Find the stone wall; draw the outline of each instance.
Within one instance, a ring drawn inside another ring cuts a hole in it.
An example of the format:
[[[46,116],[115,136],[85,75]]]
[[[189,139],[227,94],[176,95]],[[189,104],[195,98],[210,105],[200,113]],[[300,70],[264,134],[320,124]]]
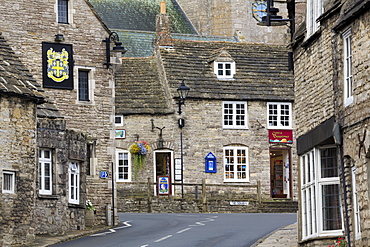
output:
[[[74,57],[74,90],[65,90],[49,88],[44,88],[45,93],[56,106],[66,121],[66,128],[87,134],[92,140],[96,140],[92,161],[92,173],[87,179],[87,191],[89,198],[97,209],[96,222],[100,224],[106,224],[105,213],[105,206],[111,203],[111,181],[99,179],[99,171],[110,171],[114,156],[113,138],[114,134],[114,97],[113,66],[109,70],[103,65],[106,61],[106,44],[102,41],[109,36],[106,28],[94,14],[85,0],[72,0],[67,2],[72,6],[69,10],[70,24],[62,24],[57,22],[57,0],[12,2],[0,0],[0,18],[2,25],[0,29],[14,51],[30,71],[39,84],[42,85],[42,51],[41,47],[42,42],[54,42],[55,34],[63,34],[65,39],[64,43],[73,45]],[[77,66],[93,71],[91,81],[92,99],[88,102],[77,102]],[[112,63],[117,61],[112,59]]]
[[[37,145],[41,148],[51,149],[53,158],[52,171],[53,176],[52,187],[53,195],[41,195],[37,193],[34,218],[32,224],[35,229],[37,234],[50,234],[50,235],[65,234],[69,230],[85,229],[85,210],[86,188],[86,174],[81,171],[80,178],[80,205],[68,204],[69,196],[68,166],[70,161],[78,161],[80,165],[80,171],[86,170],[86,159],[87,137],[80,133],[65,129],[65,120],[38,119],[38,128]],[[40,181],[37,179],[36,188],[38,188]]]
[[[369,23],[370,13],[368,7],[362,7],[364,11],[358,11],[361,7],[352,9],[352,4],[361,5],[360,1],[342,1],[338,8],[332,8],[332,1],[325,1],[324,5],[328,11],[331,7],[331,12],[321,20],[319,32],[311,39],[303,38],[296,44],[295,55],[295,88],[296,96],[295,105],[297,132],[298,137],[313,129],[326,120],[335,115],[336,122],[340,123],[343,143],[341,147],[343,151],[342,157],[344,165],[345,180],[341,179],[342,197],[346,193],[348,208],[346,212],[343,199],[342,202],[344,226],[346,237],[349,229],[351,240],[351,246],[369,246],[370,228],[366,220],[369,215],[369,183],[367,183],[369,175],[369,154],[368,149],[370,145],[369,130],[369,84],[369,54],[365,51],[369,50]],[[344,69],[343,65],[344,55],[342,34],[351,27],[352,52],[353,98],[353,103],[344,107]],[[354,192],[352,188],[352,168],[356,168],[356,188],[358,192],[358,199],[360,214],[361,237],[355,239],[354,228]],[[316,238],[302,242],[300,246],[326,246],[333,243],[335,236],[329,240],[327,236]],[[346,214],[348,214],[348,230],[346,226]],[[344,182],[346,186],[346,191],[342,188]],[[365,146],[360,146],[363,139]]]
[[[33,217],[33,211],[35,195],[36,161],[35,157],[36,151],[36,106],[34,102],[19,98],[0,95],[0,144],[1,148],[0,157],[0,183],[2,188],[3,171],[15,172],[15,193],[0,193],[0,246],[19,245],[27,245],[33,241],[34,237],[34,229],[31,225]]]
[[[240,1],[234,0],[177,0],[179,4],[184,11],[191,22],[200,35],[227,36],[235,36],[235,33],[238,29],[245,38],[244,42],[266,43],[273,44],[285,44],[290,40],[289,29],[287,26],[268,27],[258,26],[257,22],[254,18],[252,12],[252,4],[257,1],[251,0]],[[274,1],[275,7],[279,8],[279,15],[287,19],[287,10],[286,1]]]
[[[226,198],[238,198],[239,193],[243,198],[249,193],[256,194],[255,189],[242,187],[238,188],[227,185],[249,185],[256,186],[258,181],[261,181],[262,198],[270,198],[270,147],[286,147],[291,148],[292,156],[292,166],[293,200],[297,198],[296,190],[297,184],[296,155],[294,145],[272,145],[268,143],[267,118],[266,102],[256,101],[248,102],[248,130],[222,129],[222,102],[214,100],[188,100],[183,108],[182,116],[185,120],[185,126],[182,130],[183,140],[184,168],[183,174],[184,178],[184,183],[201,184],[203,179],[209,184],[224,185],[213,189],[212,196],[216,195]],[[147,157],[144,168],[132,182],[146,182],[148,177],[154,182],[154,163],[153,159],[156,149],[159,131],[154,127],[153,133],[149,116],[141,115],[124,116],[124,128],[126,132],[126,139],[116,139],[116,149],[127,150],[132,143],[138,139],[147,142],[152,148]],[[244,145],[249,148],[249,166],[250,182],[244,183],[224,183],[223,146],[231,144]],[[178,114],[163,116],[153,116],[154,125],[160,128],[164,127],[162,135],[166,149],[173,153],[173,159],[181,158],[180,147],[180,130],[178,126]],[[128,194],[146,193],[142,186],[121,182],[117,182],[118,197]],[[210,151],[217,157],[217,173],[205,173],[205,157]],[[184,194],[194,196],[194,187],[184,187]],[[181,190],[178,185],[174,190],[175,197],[181,196]],[[172,108],[177,109],[175,103]]]

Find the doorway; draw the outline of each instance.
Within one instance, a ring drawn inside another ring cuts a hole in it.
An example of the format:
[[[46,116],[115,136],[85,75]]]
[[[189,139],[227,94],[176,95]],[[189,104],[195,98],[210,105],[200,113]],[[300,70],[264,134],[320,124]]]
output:
[[[173,161],[172,155],[172,151],[168,150],[158,150],[154,152],[154,178],[156,182],[158,177],[159,176],[164,177],[168,177],[168,181],[173,184],[173,170],[172,159]],[[157,195],[157,188],[153,191],[155,191],[155,195]],[[172,193],[173,189],[169,189],[171,195]]]
[[[290,148],[270,148],[270,164],[271,198],[291,198],[291,159]]]

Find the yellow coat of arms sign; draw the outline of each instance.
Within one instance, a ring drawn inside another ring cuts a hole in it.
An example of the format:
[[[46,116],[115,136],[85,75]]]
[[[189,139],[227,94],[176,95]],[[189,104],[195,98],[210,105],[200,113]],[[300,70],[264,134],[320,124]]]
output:
[[[42,46],[43,54],[43,86],[50,88],[73,89],[73,56],[72,45],[66,44],[55,43],[51,43],[43,42]]]

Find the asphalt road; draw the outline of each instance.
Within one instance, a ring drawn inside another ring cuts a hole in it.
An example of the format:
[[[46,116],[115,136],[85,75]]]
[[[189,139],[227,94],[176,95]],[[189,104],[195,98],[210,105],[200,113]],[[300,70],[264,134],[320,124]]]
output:
[[[103,232],[71,241],[56,245],[54,246],[63,247],[149,247],[238,247],[251,246],[259,239],[277,229],[296,222],[296,214],[145,214],[119,213],[119,218],[123,225]]]

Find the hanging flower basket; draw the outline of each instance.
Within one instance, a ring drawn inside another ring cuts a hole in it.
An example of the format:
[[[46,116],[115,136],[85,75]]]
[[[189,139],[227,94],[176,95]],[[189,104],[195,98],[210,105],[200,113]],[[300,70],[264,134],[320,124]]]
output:
[[[133,157],[133,162],[134,176],[136,179],[138,171],[143,169],[146,158],[146,155],[147,153],[150,149],[149,145],[144,141],[135,141],[129,148],[129,152],[131,153]]]

